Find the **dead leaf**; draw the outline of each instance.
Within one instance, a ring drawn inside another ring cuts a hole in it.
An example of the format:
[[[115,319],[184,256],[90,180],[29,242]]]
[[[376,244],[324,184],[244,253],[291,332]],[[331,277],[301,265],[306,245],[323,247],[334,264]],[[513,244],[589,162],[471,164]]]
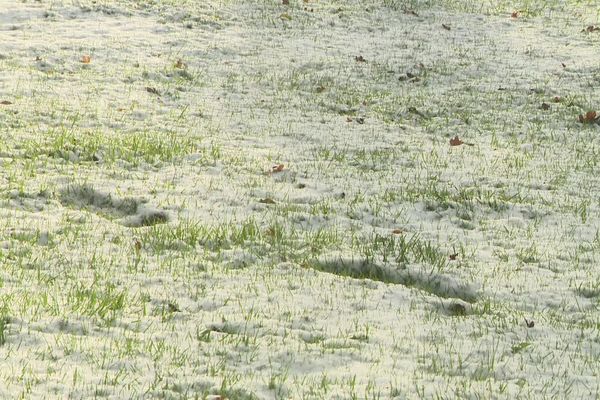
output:
[[[351,123],[349,122],[353,122],[353,118],[349,116],[346,118],[346,122]]]
[[[366,62],[366,59],[361,55],[355,57],[355,61],[360,62]]]
[[[553,99],[554,102],[557,103],[561,101],[561,97],[559,96],[555,96]]]
[[[456,260],[458,256],[458,253],[453,253],[455,254],[450,254],[449,257],[450,260]]]
[[[272,172],[275,173],[283,171],[284,167],[284,164],[277,164],[272,167]]]
[[[80,63],[89,64],[91,61],[91,57],[88,55],[83,55],[80,61],[82,62]]]
[[[442,27],[446,30],[450,31],[451,29],[452,28],[448,25],[444,24],[442,24]]]
[[[259,203],[268,204],[276,204],[274,200],[270,198],[263,198],[265,199],[261,199],[260,198]]]
[[[145,88],[147,92],[160,96],[160,94],[158,90],[156,88],[152,87],[147,87]]]
[[[529,320],[526,318],[525,319],[526,325],[528,328],[532,328],[536,325],[535,324],[533,320]]]
[[[10,105],[13,103],[7,100],[2,100],[4,101],[0,101],[0,104],[5,105]]]
[[[402,234],[405,232],[401,229],[395,229],[391,232],[394,234]]]
[[[585,115],[579,114],[578,118],[581,123],[592,123],[597,122],[599,118],[596,112],[597,111],[587,111]]]
[[[549,110],[551,108],[549,104],[544,102],[541,105],[541,109],[544,110]]]
[[[519,11],[513,11],[511,15],[511,18],[518,18],[519,16]]]
[[[458,138],[458,136],[453,137],[455,138],[450,139],[450,146],[458,146],[463,144],[464,142]]]
[[[136,238],[134,241],[134,247],[137,254],[139,254],[142,248],[142,243],[140,239]]]
[[[464,142],[457,136],[453,137],[455,138],[450,139],[450,146],[459,146],[464,144],[465,145],[470,146],[474,146],[474,144],[472,143],[468,143]]]
[[[180,59],[178,59],[176,63],[175,62],[174,67],[179,69],[183,69],[187,68],[187,65]]]
[[[587,26],[584,30],[583,28],[582,32],[586,32],[590,33],[598,31],[600,31],[600,27],[592,25],[589,25],[591,26]]]

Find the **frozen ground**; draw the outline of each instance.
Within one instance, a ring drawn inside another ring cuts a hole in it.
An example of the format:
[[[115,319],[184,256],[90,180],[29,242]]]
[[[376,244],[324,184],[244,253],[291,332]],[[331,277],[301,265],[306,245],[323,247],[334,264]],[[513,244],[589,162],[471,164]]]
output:
[[[578,115],[600,108],[600,32],[595,29],[600,11],[593,1],[333,1],[151,1],[0,1],[0,180],[1,261],[0,316],[0,398],[209,398],[213,399],[596,398],[600,397],[600,232],[600,125],[578,121]],[[449,146],[455,135],[471,145]]]

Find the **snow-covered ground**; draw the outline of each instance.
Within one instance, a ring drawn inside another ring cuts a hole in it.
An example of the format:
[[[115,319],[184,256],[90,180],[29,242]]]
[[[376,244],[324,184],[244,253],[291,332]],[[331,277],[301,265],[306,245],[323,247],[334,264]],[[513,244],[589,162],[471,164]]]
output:
[[[198,1],[68,0],[19,1],[0,0],[0,268],[0,398],[332,399],[445,398],[598,398],[600,394],[600,125],[578,118],[600,107],[600,29],[595,29],[600,11],[593,1],[311,0],[216,0]]]

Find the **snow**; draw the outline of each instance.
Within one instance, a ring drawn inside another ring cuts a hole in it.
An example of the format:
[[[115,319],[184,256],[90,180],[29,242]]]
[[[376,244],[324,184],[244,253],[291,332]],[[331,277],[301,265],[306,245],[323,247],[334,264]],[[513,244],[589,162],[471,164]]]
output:
[[[580,124],[578,115],[597,108],[598,32],[585,30],[596,23],[597,9],[567,1],[533,2],[515,18],[502,2],[300,1],[191,1],[67,0],[0,2],[0,165],[2,169],[0,205],[0,354],[5,364],[0,373],[0,398],[154,398],[258,399],[436,398],[598,398],[599,277],[598,124]],[[455,135],[470,145],[449,146]]]

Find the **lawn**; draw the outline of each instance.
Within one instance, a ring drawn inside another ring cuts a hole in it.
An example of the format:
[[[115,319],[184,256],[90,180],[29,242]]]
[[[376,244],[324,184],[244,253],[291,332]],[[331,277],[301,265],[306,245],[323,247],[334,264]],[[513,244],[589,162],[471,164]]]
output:
[[[0,398],[269,399],[451,399],[455,398],[540,399],[600,398],[600,8],[595,1],[415,0],[69,0],[0,1],[0,360]]]

